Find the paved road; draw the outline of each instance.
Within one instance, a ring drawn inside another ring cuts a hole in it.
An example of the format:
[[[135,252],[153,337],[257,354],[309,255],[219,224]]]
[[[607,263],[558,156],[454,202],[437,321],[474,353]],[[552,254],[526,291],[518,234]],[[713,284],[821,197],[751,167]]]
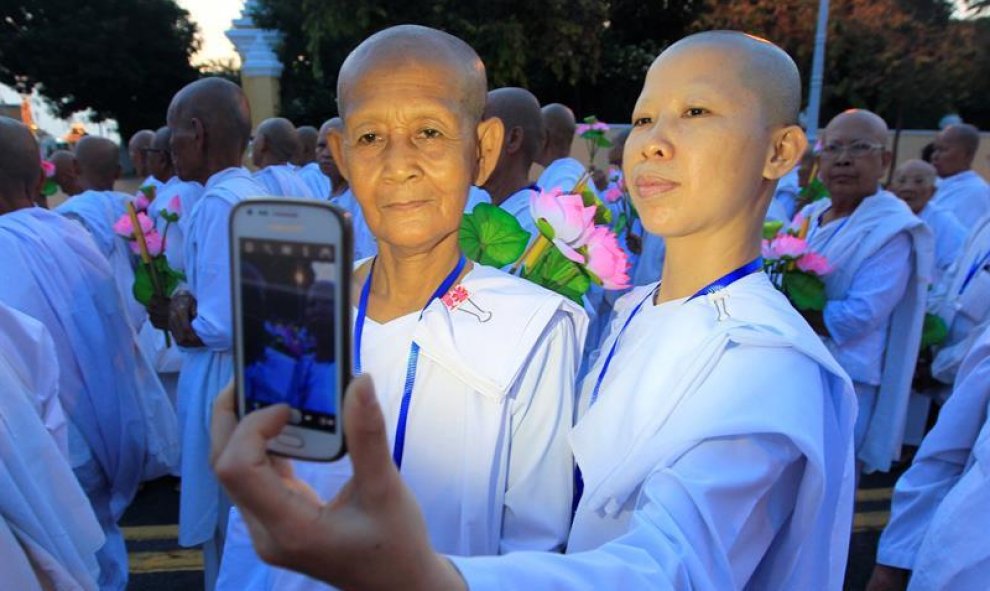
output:
[[[128,588],[133,591],[162,591],[180,589],[184,591],[198,591],[203,585],[201,553],[197,550],[180,548],[177,543],[178,494],[176,479],[167,478],[146,484],[122,521],[130,555],[131,580]],[[877,474],[864,477],[857,495],[856,513],[845,589],[849,591],[861,591],[865,586],[872,568],[879,534],[888,519],[891,490],[899,471],[888,474]]]

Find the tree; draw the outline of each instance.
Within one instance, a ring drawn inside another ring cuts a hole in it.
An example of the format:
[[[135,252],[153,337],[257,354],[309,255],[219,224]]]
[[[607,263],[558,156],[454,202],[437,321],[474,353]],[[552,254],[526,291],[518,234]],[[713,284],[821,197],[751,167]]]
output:
[[[67,117],[80,110],[92,109],[96,122],[112,118],[117,121],[121,137],[125,139],[140,128],[155,128],[164,124],[167,106],[175,92],[199,76],[188,60],[198,46],[196,26],[190,21],[188,13],[170,0],[21,0],[14,5],[6,2],[0,10],[0,81],[27,93],[34,87],[47,99],[58,116]]]
[[[975,43],[976,29],[971,22],[952,20],[952,3],[945,0],[831,0],[821,122],[850,107],[867,108],[883,116],[892,126],[923,128],[934,128],[941,116],[974,102],[975,82],[985,77],[978,68],[982,56],[985,64],[986,48]],[[742,30],[765,37],[780,45],[794,57],[806,82],[809,76],[814,42],[817,0],[751,0],[744,2],[710,0],[707,14],[697,23],[697,28],[729,28]]]
[[[559,101],[568,104],[581,115],[595,113],[602,119],[626,121],[640,89],[644,72],[661,48],[680,37],[703,5],[703,0],[672,2],[617,0],[486,0],[302,0],[260,0],[254,18],[259,26],[279,31],[284,35],[278,53],[286,67],[282,80],[282,114],[296,122],[314,124],[334,114],[336,74],[346,54],[368,35],[389,26],[402,23],[416,23],[448,31],[470,43],[484,60],[492,87],[515,85],[528,88],[544,103]]]

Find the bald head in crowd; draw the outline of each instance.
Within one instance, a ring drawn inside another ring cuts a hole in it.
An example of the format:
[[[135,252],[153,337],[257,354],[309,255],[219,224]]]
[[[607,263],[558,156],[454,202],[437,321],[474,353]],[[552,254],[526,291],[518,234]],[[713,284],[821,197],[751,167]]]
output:
[[[149,129],[145,129],[137,132],[133,135],[128,143],[128,151],[131,161],[134,166],[136,175],[142,179],[146,177],[149,173],[146,157],[145,149],[149,148],[152,142],[155,133]]]
[[[935,168],[930,164],[922,160],[912,159],[901,164],[895,171],[891,185],[891,191],[907,203],[915,214],[919,214],[926,206],[934,194],[937,175]]]
[[[28,127],[11,118],[0,116],[0,151],[4,156],[0,160],[0,215],[13,211],[34,206],[34,197],[39,193],[43,178],[37,142]]]
[[[300,143],[295,127],[288,119],[278,117],[266,119],[260,123],[255,134],[252,146],[252,160],[254,165],[259,168],[275,165],[283,165],[289,163],[299,151]]]
[[[886,122],[876,114],[867,110],[852,109],[836,115],[826,127],[822,137],[823,144],[820,176],[837,207],[856,205],[864,199],[876,193],[881,179],[890,164],[891,154],[886,148],[888,129]]]
[[[220,77],[212,77],[198,80],[187,85],[176,94],[169,107],[167,120],[172,136],[170,145],[176,174],[183,181],[194,181],[205,184],[212,175],[227,168],[240,166],[242,156],[250,139],[251,129],[251,118],[249,105],[243,90],[236,84]]]
[[[76,157],[79,167],[81,185],[84,190],[107,191],[113,190],[115,181],[120,177],[119,149],[116,143],[108,139],[94,136],[86,136],[79,141],[76,147]]]
[[[485,118],[495,117],[503,121],[504,135],[500,156],[495,169],[484,186],[491,196],[494,204],[499,204],[512,194],[529,184],[528,178],[530,168],[541,150],[544,136],[543,120],[539,103],[536,97],[526,89],[515,87],[507,87],[494,90],[488,93],[484,114]]]
[[[568,157],[570,154],[576,128],[576,121],[572,109],[560,103],[552,103],[542,107],[542,116],[545,129],[545,136],[543,149],[536,159],[539,164],[547,166],[555,160]]]
[[[174,169],[171,158],[170,149],[171,132],[167,126],[163,126],[156,131],[148,153],[147,163],[149,172],[158,181],[164,183],[168,182],[174,175]]]
[[[321,172],[329,178],[332,186],[332,197],[342,194],[348,187],[347,181],[343,178],[340,170],[333,158],[329,145],[328,136],[334,130],[340,134],[343,130],[343,120],[339,117],[333,117],[322,124],[319,131],[316,146],[316,159],[320,167]]]
[[[932,162],[941,178],[949,177],[971,169],[974,160],[979,147],[980,139],[979,131],[975,126],[967,124],[954,124],[943,130],[936,136],[934,150],[932,156]]]
[[[312,126],[299,126],[296,131],[299,142],[299,149],[292,161],[296,166],[304,166],[316,160],[316,146],[318,139],[318,132],[316,128]]]
[[[50,156],[49,160],[54,164],[55,168],[54,180],[61,190],[67,196],[73,196],[83,191],[82,187],[79,180],[79,169],[75,154],[67,150],[57,150]]]

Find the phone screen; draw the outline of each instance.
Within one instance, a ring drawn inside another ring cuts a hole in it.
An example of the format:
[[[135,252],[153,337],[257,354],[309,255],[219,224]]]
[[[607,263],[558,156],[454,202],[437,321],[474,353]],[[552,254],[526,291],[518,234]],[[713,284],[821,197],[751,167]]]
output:
[[[333,433],[337,431],[338,371],[348,371],[339,367],[335,341],[335,295],[340,286],[336,285],[338,258],[333,245],[241,237],[239,241],[240,256],[241,322],[243,338],[245,408],[249,412],[272,404],[285,403],[298,411],[293,413],[292,424]]]

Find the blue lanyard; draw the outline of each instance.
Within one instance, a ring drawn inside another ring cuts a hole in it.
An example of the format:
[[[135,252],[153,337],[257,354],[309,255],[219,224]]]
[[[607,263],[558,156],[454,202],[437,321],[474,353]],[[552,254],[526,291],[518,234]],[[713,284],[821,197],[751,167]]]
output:
[[[968,271],[960,288],[958,293],[961,294],[965,289],[976,274],[990,259],[990,250],[981,257],[979,256]]]
[[[414,387],[420,347],[414,340],[411,345],[408,360],[393,451],[393,460],[397,467],[401,469],[409,408]],[[362,335],[366,317],[376,257],[372,262],[368,277],[363,285],[355,325],[355,374],[361,373],[362,366],[361,353]],[[429,299],[419,314],[419,320],[433,301],[441,297],[449,291],[462,272],[466,264],[466,259],[462,253],[454,269],[447,276]]]
[[[762,256],[757,258],[717,279],[703,287],[685,301],[687,303],[700,296],[714,293],[726,288],[738,280],[755,272],[762,270],[763,266]],[[589,403],[589,408],[596,403],[604,379],[612,361],[621,337],[634,318],[640,311],[645,303],[656,294],[660,286],[650,291],[637,305],[626,320],[612,344],[597,378]],[[576,509],[580,498],[583,493],[584,483],[580,468],[576,466],[574,474],[574,494],[572,506],[572,516]]]

